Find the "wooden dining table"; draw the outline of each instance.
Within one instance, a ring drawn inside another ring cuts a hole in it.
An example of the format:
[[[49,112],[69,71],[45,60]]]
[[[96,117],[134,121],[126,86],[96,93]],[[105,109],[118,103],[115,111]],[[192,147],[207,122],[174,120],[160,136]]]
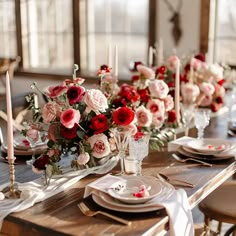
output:
[[[168,230],[168,217],[164,209],[149,212],[133,213],[118,212],[106,209],[98,205],[89,197],[83,199],[84,190],[87,184],[101,177],[101,175],[89,175],[62,192],[53,196],[42,202],[36,204],[32,207],[20,212],[10,214],[4,219],[0,235],[24,236],[69,235],[164,235]],[[188,163],[179,163],[172,157],[172,153],[165,150],[157,152],[150,152],[149,156],[144,159],[142,167],[142,175],[155,176],[159,173],[163,173],[175,178],[190,182],[195,186],[192,188],[181,186],[186,191],[191,208],[193,208],[202,200],[236,172],[236,165],[235,158],[214,162],[212,167],[198,166],[193,166]],[[236,140],[236,138],[227,136],[227,113],[216,117],[211,120],[210,126],[206,129],[205,136],[208,137]],[[105,217],[100,215],[93,217],[85,216],[78,207],[79,201],[85,201],[91,209],[102,210],[131,221],[133,223],[129,226],[123,225]],[[16,174],[16,181],[25,182],[39,178],[39,175],[33,173],[30,167],[25,164],[24,157],[18,157],[15,164]],[[0,184],[9,181],[8,164],[1,158],[0,169]],[[191,136],[196,135],[196,130],[192,129],[190,133]],[[117,167],[110,173],[116,173],[119,167]]]

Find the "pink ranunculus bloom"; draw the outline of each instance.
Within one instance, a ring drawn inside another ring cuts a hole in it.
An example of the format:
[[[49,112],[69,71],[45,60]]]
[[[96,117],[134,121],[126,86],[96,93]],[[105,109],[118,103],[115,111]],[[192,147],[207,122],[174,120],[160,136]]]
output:
[[[181,94],[183,98],[183,102],[186,103],[191,103],[195,102],[196,99],[200,93],[200,89],[199,88],[196,84],[190,83],[182,83],[181,86]]]
[[[61,111],[62,111],[62,107],[58,104],[55,102],[49,102],[45,104],[42,110],[42,114],[43,122],[47,124],[53,121],[58,117],[60,117]]]
[[[213,84],[206,82],[204,82],[200,84],[199,87],[202,92],[207,96],[209,96],[213,95],[214,91],[215,93],[215,88]]]
[[[169,88],[167,84],[162,80],[152,80],[154,81],[150,81],[149,85],[149,89],[152,97],[158,98],[163,99],[167,97],[169,90]]]
[[[151,114],[150,110],[146,109],[144,106],[141,106],[137,108],[136,113],[137,120],[138,126],[145,127],[149,127],[151,125],[152,121],[152,112]]]
[[[218,98],[218,96],[223,97],[224,97],[226,92],[224,87],[218,84],[213,85],[215,86],[215,94]]]
[[[165,118],[164,113],[163,115],[161,114],[153,114],[152,121],[152,125],[156,127],[155,128],[159,129],[160,128],[163,126]]]
[[[87,141],[90,145],[92,149],[92,155],[96,158],[102,158],[110,154],[110,145],[107,136],[105,134],[101,133],[102,134],[97,134],[92,136],[87,139]]]
[[[155,78],[155,74],[153,70],[147,67],[142,65],[138,65],[137,68],[138,72],[142,74],[146,79],[150,79],[151,80]]]
[[[205,106],[210,106],[212,102],[212,98],[213,99],[211,95],[209,96],[204,96],[204,97],[201,101],[200,106],[207,107]]]
[[[190,63],[191,66],[196,70],[197,70],[201,69],[202,65],[202,61],[199,60],[195,58],[191,58]]]
[[[81,116],[80,112],[79,110],[75,110],[75,109],[70,108],[62,112],[60,117],[60,121],[62,125],[69,129],[73,128],[76,123],[79,123]]]
[[[88,153],[87,152],[83,152],[85,153],[82,153],[78,156],[77,161],[79,165],[83,165],[87,164],[90,159],[90,157]]]
[[[48,88],[48,92],[45,93],[51,98],[55,98],[59,96],[68,89],[67,88],[65,85],[57,85],[55,86],[49,86]]]
[[[31,140],[34,142],[37,142],[39,139],[39,131],[37,129],[29,128],[26,133],[26,136]]]
[[[91,89],[89,90],[88,90],[84,97],[84,101],[87,106],[86,111],[88,114],[90,111],[94,111],[97,115],[98,114],[101,112],[105,112],[108,107],[108,104],[107,99],[103,93],[99,90],[95,89]]]
[[[165,112],[165,107],[164,102],[159,99],[151,99],[153,100],[149,100],[146,106],[146,108],[150,110],[150,112],[154,114],[158,114],[163,115]]]
[[[174,104],[173,97],[170,95],[169,95],[163,100],[164,102],[165,110],[168,111],[172,110],[174,108]]]
[[[168,58],[167,61],[167,66],[172,70],[176,70],[176,68],[178,64],[179,58],[176,56],[172,56]]]

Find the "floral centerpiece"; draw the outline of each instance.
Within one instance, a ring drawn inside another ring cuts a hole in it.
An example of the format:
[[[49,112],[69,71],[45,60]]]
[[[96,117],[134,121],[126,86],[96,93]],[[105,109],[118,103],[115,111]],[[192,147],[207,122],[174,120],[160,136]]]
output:
[[[218,64],[207,64],[203,55],[200,54],[190,59],[183,65],[182,72],[180,76],[181,86],[181,97],[183,103],[196,103],[197,106],[210,108],[214,112],[218,111],[222,107],[223,103],[223,99],[225,95],[224,82],[224,68]],[[174,86],[174,81],[175,75],[172,70],[170,65],[174,58],[172,57],[168,59],[166,64],[156,69],[156,76],[166,81],[171,91]]]
[[[85,89],[82,85],[85,79],[79,78],[75,78],[72,80],[64,80],[61,84],[54,86],[49,86],[47,90],[43,94],[47,99],[47,103],[41,108],[35,110],[35,122],[41,123],[41,127],[47,131],[48,137],[47,148],[42,155],[35,160],[33,164],[33,170],[39,172],[46,171],[49,176],[56,174],[62,174],[62,170],[60,166],[60,161],[64,152],[74,156],[71,163],[71,167],[75,169],[87,168],[100,165],[100,161],[105,159],[105,161],[111,157],[114,150],[114,141],[110,129],[119,126],[135,127],[130,124],[134,121],[135,114],[130,108],[126,107],[115,109],[111,109],[107,97],[98,89]],[[34,105],[33,97],[29,95],[28,100],[31,104],[30,108],[34,110]],[[34,87],[39,90],[38,86],[34,82]]]

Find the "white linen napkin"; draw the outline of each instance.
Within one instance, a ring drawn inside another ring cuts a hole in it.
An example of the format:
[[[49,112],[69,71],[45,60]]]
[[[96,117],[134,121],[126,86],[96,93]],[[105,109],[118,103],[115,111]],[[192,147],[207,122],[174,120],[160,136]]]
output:
[[[158,197],[156,202],[155,198],[150,201],[153,205],[157,204],[159,206],[163,206],[166,210],[169,217],[170,236],[194,236],[194,229],[191,209],[190,208],[186,192],[182,188],[177,190],[173,190],[171,194],[166,198],[164,198],[160,201]],[[108,188],[115,183],[122,182],[122,177],[112,176],[108,174],[91,183],[86,186],[84,194],[84,198],[88,196],[94,192],[96,194],[97,191],[101,191],[107,193]]]
[[[110,159],[102,166],[97,166],[92,168],[75,171],[62,175],[55,176],[55,178],[51,179],[50,184],[47,188],[43,184],[44,180],[41,178],[31,182],[23,183],[17,183],[19,190],[22,191],[20,199],[5,199],[0,202],[0,229],[1,231],[2,222],[7,215],[14,212],[18,212],[26,209],[32,206],[36,203],[40,202],[59,193],[63,191],[83,178],[90,174],[104,174],[108,172],[113,169],[116,165],[119,159],[116,155]],[[9,182],[5,184],[0,186],[0,191],[4,189],[5,187],[9,186]]]

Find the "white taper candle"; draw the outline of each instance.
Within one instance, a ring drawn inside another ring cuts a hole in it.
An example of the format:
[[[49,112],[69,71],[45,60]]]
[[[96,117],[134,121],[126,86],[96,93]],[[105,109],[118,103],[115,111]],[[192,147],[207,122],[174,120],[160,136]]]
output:
[[[7,112],[7,116],[8,120],[7,123],[7,137],[8,155],[8,159],[14,159],[14,155],[13,140],[13,125],[12,110],[11,95],[10,80],[8,71],[7,70],[6,77],[6,94]]]
[[[179,105],[180,101],[180,61],[181,60],[177,59],[176,63],[176,67],[175,84],[175,104],[176,120],[179,125],[180,119],[180,109]]]

